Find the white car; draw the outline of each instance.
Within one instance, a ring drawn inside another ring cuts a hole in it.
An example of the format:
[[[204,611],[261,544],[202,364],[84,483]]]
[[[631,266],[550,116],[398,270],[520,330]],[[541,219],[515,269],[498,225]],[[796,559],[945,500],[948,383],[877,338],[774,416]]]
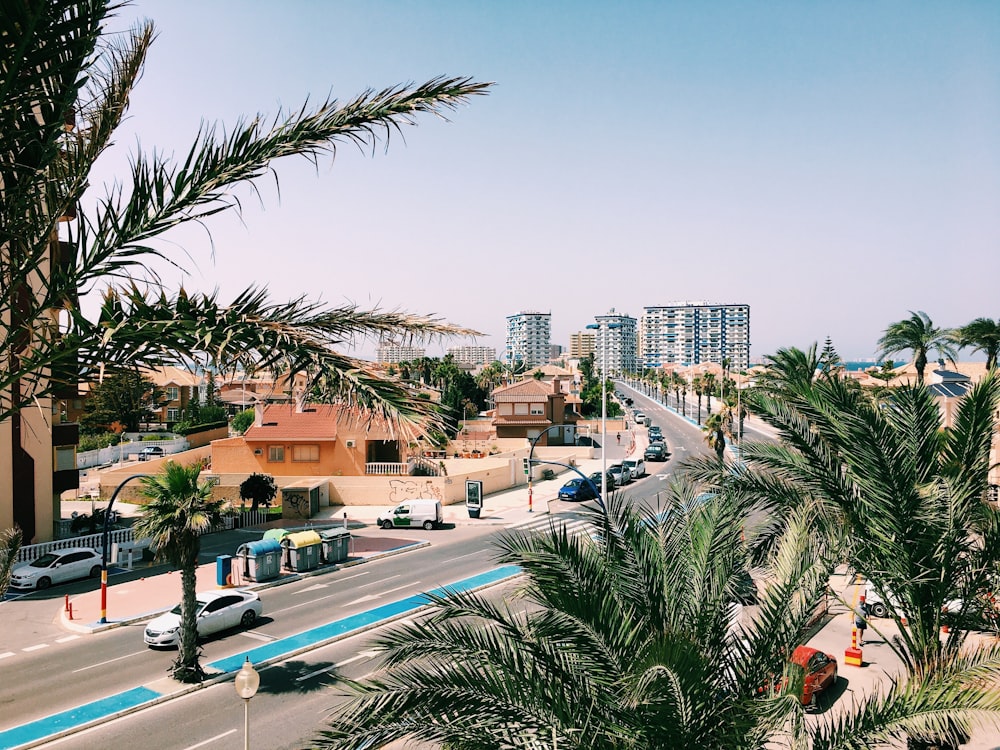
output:
[[[636,458],[638,459],[627,459],[623,461],[623,466],[628,469],[632,478],[637,479],[645,476],[646,472],[644,460]]]
[[[53,584],[88,577],[100,577],[102,566],[102,557],[95,549],[78,547],[58,550],[46,554],[30,562],[21,563],[14,566],[11,577],[10,586],[16,589],[46,589]]]
[[[262,604],[258,595],[253,591],[234,589],[217,590],[196,593],[197,627],[199,638],[239,626],[250,628],[262,614]],[[181,605],[177,604],[172,610],[157,617],[148,623],[144,632],[144,642],[151,647],[173,647],[179,644],[181,617]]]

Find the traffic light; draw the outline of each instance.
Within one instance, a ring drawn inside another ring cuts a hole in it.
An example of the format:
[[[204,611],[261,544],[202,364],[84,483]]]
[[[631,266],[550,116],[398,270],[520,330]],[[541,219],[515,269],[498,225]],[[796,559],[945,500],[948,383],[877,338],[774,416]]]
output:
[[[523,468],[525,475],[530,475],[530,458],[523,458]]]

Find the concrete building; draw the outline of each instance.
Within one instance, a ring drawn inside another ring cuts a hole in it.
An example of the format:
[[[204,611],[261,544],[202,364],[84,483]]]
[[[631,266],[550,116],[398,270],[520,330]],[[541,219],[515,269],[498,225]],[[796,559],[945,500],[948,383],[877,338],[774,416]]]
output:
[[[497,360],[497,355],[495,347],[479,346],[462,346],[458,347],[452,347],[447,350],[447,354],[452,356],[457,365],[467,365],[475,367],[481,365],[487,365]]]
[[[570,334],[568,357],[572,359],[582,359],[595,352],[596,336],[594,332],[590,331],[581,331]]]
[[[390,364],[402,362],[408,362],[420,359],[426,356],[426,350],[420,347],[399,345],[397,344],[384,344],[378,347],[377,354],[377,362],[384,364]]]
[[[691,365],[709,362],[720,363],[728,357],[732,369],[746,369],[750,363],[750,309],[748,304],[723,304],[698,301],[645,307],[640,326],[638,358],[640,369],[656,369],[669,364]]]
[[[637,320],[626,314],[617,314],[613,307],[607,314],[595,317],[596,327],[593,331],[595,335],[594,365],[596,370],[602,371],[606,360],[608,375],[618,376],[624,373],[634,373],[638,371],[637,352]]]
[[[544,313],[528,311],[524,311],[507,317],[507,332],[505,358],[506,364],[511,364],[521,360],[528,369],[549,363],[551,330],[551,313]]]

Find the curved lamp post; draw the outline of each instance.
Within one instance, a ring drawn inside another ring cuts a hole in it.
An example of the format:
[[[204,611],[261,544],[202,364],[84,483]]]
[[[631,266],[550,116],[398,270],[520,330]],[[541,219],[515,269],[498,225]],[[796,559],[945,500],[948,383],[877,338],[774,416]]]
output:
[[[602,502],[606,494],[607,484],[607,473],[606,452],[607,432],[606,428],[607,414],[607,404],[606,385],[608,376],[607,369],[607,355],[608,343],[607,330],[621,328],[621,323],[613,323],[603,322],[598,324],[587,324],[586,329],[602,331],[604,335],[600,337],[602,344],[602,367],[601,378],[602,400],[602,432],[601,453],[602,461],[601,494]]]
[[[128,482],[145,477],[145,474],[135,474],[127,478],[120,483],[113,493],[106,508],[105,513],[102,544],[101,601],[101,614],[99,622],[103,625],[107,623],[107,575],[109,551],[108,541],[112,508],[113,504],[119,493]]]
[[[533,457],[533,452],[538,440],[550,430],[556,428],[576,425],[556,424],[546,428],[537,436],[531,440],[527,462],[529,471],[529,501],[530,503],[531,468],[535,462],[561,466],[577,473],[596,493],[598,489],[591,479],[585,475],[575,466],[554,461],[540,460],[536,461]],[[604,485],[607,481],[605,476],[602,482],[601,494],[597,499],[602,509],[606,512],[606,508],[604,502]]]
[[[248,655],[243,665],[235,677],[234,684],[237,693],[244,701],[245,710],[244,715],[244,749],[249,750],[249,701],[257,693],[260,683],[260,674],[253,668]]]

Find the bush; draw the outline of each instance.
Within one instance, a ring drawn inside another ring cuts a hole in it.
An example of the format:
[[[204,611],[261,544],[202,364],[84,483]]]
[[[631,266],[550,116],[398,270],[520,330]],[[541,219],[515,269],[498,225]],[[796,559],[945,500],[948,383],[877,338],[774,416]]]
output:
[[[173,431],[177,434],[186,436],[190,434],[227,426],[229,421],[223,420],[209,423],[192,424],[186,421],[179,422],[174,425]]]
[[[233,431],[239,434],[243,434],[253,424],[255,417],[255,409],[247,409],[236,414],[230,422],[230,426]]]
[[[97,450],[103,448],[113,445],[117,445],[121,439],[119,435],[109,432],[81,435],[79,439],[78,450],[83,451]]]

